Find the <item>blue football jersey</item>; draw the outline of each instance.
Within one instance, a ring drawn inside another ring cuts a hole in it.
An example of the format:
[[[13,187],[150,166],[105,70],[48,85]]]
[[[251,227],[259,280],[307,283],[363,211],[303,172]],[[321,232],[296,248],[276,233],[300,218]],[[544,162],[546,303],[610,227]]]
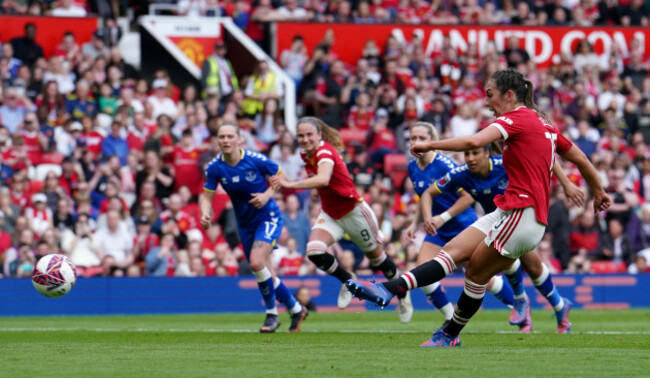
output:
[[[424,169],[420,169],[417,164],[417,160],[412,160],[408,166],[409,177],[413,183],[415,192],[420,196],[431,185],[439,178],[443,177],[458,167],[449,157],[436,153],[433,159]],[[443,237],[448,238],[453,237],[472,224],[477,218],[475,211],[470,207],[447,222],[438,230],[438,234]],[[459,190],[455,192],[447,191],[435,197],[433,201],[432,210],[432,215],[438,215],[449,209],[459,198]]]
[[[492,212],[497,209],[493,200],[496,195],[503,194],[508,184],[508,177],[503,165],[502,155],[490,157],[490,170],[488,176],[484,178],[471,174],[469,170],[465,164],[456,168],[443,177],[437,180],[435,184],[438,189],[441,193],[455,193],[461,188],[469,192],[476,201],[480,203],[486,213]]]
[[[234,166],[228,165],[220,154],[211,161],[206,170],[206,181],[204,185],[204,190],[215,191],[219,182],[231,199],[239,227],[245,229],[256,228],[263,221],[273,217],[280,217],[281,213],[273,197],[259,210],[249,203],[252,198],[251,193],[264,193],[268,188],[267,177],[277,174],[279,170],[279,166],[264,155],[248,150],[242,150],[242,159]]]

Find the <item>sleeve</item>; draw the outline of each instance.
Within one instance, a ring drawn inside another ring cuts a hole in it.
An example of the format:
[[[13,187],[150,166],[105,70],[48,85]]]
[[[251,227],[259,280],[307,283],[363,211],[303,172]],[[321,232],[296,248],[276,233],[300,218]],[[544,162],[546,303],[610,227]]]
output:
[[[450,171],[443,176],[439,178],[435,181],[433,185],[437,190],[439,194],[446,192],[451,193],[460,190],[459,185],[461,181],[462,172],[456,169]]]
[[[522,127],[509,118],[504,116],[500,116],[487,127],[491,126],[495,127],[499,130],[502,135],[503,139],[506,140],[510,137],[522,131]]]
[[[556,152],[561,155],[567,152],[573,145],[574,144],[561,134],[557,132],[557,135]]]
[[[252,153],[251,156],[256,166],[264,176],[272,176],[278,174],[280,169],[279,165],[270,159],[263,155],[258,153]]]
[[[219,177],[217,168],[211,163],[207,168],[205,174],[205,182],[203,188],[205,191],[214,192],[217,188]]]
[[[332,151],[332,149],[326,148],[320,148],[316,153],[315,160],[316,158],[316,165],[319,166],[322,164],[327,162],[333,165],[335,165],[334,154],[335,152]]]

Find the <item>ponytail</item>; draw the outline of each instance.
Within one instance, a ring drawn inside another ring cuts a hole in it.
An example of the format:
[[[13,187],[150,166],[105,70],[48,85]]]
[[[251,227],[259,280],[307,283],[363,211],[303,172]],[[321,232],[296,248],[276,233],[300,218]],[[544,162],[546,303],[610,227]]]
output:
[[[303,117],[298,120],[298,125],[302,123],[307,123],[315,127],[317,131],[321,133],[322,137],[322,140],[330,144],[341,154],[345,149],[340,133],[335,129],[316,117]]]
[[[547,117],[545,113],[538,108],[534,101],[534,88],[533,83],[529,80],[525,80],[526,94],[523,102],[526,107],[533,110],[537,113],[548,122],[550,123],[550,121]]]
[[[512,90],[515,95],[517,101],[522,103],[527,107],[535,111],[548,122],[549,120],[543,112],[537,108],[534,102],[534,88],[533,84],[530,80],[526,80],[520,72],[514,69],[510,68],[503,70],[497,71],[491,76],[490,80],[492,80],[500,93],[505,94],[508,90]]]

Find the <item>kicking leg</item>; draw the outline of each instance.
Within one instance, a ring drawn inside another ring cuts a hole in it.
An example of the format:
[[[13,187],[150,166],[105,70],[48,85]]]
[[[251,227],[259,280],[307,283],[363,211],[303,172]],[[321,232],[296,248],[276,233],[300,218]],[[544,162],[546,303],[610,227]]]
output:
[[[420,288],[430,301],[443,315],[446,321],[450,320],[453,314],[453,305],[448,299],[444,290],[438,281],[434,283]],[[436,244],[425,241],[421,247],[417,257],[417,266],[421,265],[426,262],[431,261],[440,251],[442,247]]]

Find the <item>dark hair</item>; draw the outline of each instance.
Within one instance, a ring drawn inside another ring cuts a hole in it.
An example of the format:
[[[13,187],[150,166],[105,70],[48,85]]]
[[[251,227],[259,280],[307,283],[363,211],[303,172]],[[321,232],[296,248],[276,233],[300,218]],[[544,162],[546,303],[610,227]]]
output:
[[[537,112],[539,115],[548,120],[544,113],[538,109],[534,102],[534,87],[531,81],[525,79],[522,73],[509,67],[508,69],[496,71],[490,78],[494,83],[501,94],[505,94],[508,90],[512,90],[515,95],[517,101],[522,103],[527,107]]]
[[[218,134],[218,133],[221,128],[222,127],[227,126],[231,126],[235,128],[238,136],[241,135],[239,126],[236,123],[227,121],[225,122],[223,122],[217,129],[217,136]]]
[[[303,117],[299,119],[298,124],[305,123],[312,125],[316,130],[322,134],[322,140],[330,144],[340,153],[344,151],[345,149],[340,133],[335,129],[316,117]]]
[[[302,41],[305,39],[301,36],[303,35],[295,35],[293,38],[294,43],[296,41]]]

